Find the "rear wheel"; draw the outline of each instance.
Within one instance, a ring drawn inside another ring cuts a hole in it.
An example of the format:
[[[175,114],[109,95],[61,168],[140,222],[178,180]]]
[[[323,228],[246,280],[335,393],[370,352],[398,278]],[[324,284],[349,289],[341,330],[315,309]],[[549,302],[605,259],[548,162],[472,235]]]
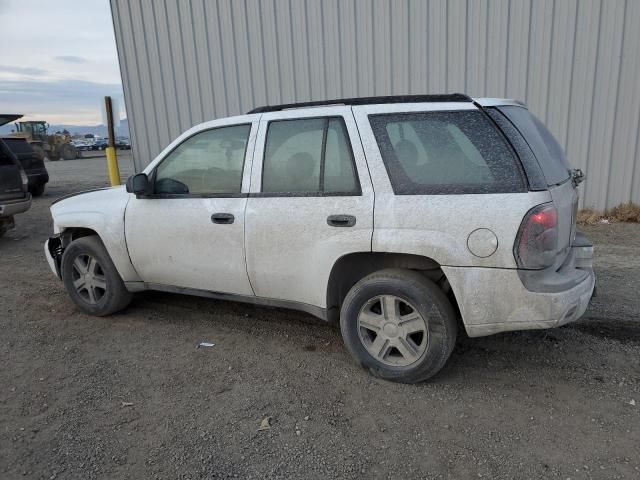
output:
[[[126,288],[104,246],[97,236],[88,236],[73,241],[65,250],[62,260],[62,277],[65,287],[73,301],[80,309],[89,314],[99,316],[105,316],[125,308],[131,301],[132,295]]]
[[[340,323],[345,344],[356,361],[375,375],[388,380],[409,383],[415,383],[432,377],[444,366],[454,348],[457,332],[456,315],[450,303],[442,291],[432,282],[416,271],[397,269],[387,269],[372,274],[359,281],[349,292],[342,305]]]
[[[43,182],[42,184],[38,184],[30,188],[30,192],[34,197],[38,197],[43,195],[45,190],[45,185]]]
[[[72,160],[77,158],[78,156],[78,152],[75,146],[69,143],[67,143],[60,146],[60,156],[65,160]]]
[[[38,156],[43,159],[46,157],[46,154],[44,150],[40,145],[31,143],[31,146]]]

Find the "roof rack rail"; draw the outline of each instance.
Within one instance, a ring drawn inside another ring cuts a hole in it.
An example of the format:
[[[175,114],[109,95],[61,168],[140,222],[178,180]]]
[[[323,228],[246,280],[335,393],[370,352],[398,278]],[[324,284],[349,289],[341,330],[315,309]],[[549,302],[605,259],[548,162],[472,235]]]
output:
[[[386,96],[368,97],[362,97],[328,100],[315,101],[266,106],[258,107],[248,112],[248,114],[272,112],[289,109],[335,105],[356,105],[379,104],[406,103],[443,102],[473,102],[472,98],[464,94],[457,93],[451,94],[411,95]]]

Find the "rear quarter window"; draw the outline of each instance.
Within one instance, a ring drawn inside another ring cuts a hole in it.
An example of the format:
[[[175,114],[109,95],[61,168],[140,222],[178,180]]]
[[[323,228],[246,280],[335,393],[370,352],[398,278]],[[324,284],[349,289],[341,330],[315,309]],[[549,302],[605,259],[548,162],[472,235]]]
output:
[[[520,166],[509,144],[488,118],[481,111],[441,111],[437,112],[402,113],[371,115],[369,119],[395,194],[406,195],[441,194],[496,193],[525,192],[526,188]]]
[[[571,167],[562,148],[555,138],[542,122],[531,113],[527,108],[518,106],[505,106],[498,108],[512,123],[518,130],[528,144],[537,160],[542,170],[548,186],[556,185],[565,182],[570,176]]]

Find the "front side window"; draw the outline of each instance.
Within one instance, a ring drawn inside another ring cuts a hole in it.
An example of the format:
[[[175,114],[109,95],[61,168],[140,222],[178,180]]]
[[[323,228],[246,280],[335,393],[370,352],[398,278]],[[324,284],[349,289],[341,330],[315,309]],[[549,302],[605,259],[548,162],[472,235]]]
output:
[[[524,191],[524,184],[516,158],[505,140],[481,111],[441,111],[433,112],[371,115],[369,119],[395,194],[507,193]]]
[[[269,124],[265,148],[263,168],[262,193],[337,195],[342,194],[357,194],[359,190],[353,158],[345,125],[342,119],[338,117],[273,121]]]
[[[239,126],[221,127],[201,132],[187,139],[169,154],[158,166],[155,173],[154,194],[190,194],[207,195],[240,193],[242,180],[244,161],[251,125],[237,125]]]

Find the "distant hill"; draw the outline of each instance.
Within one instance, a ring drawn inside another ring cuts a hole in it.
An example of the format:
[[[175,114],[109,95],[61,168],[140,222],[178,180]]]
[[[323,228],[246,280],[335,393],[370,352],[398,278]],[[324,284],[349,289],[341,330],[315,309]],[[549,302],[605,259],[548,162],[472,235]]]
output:
[[[66,129],[68,131],[73,135],[82,135],[91,134],[103,137],[107,137],[107,129],[106,125],[80,126],[76,125],[54,124],[49,125],[49,133],[54,133],[58,131],[62,131]],[[128,119],[126,118],[120,121],[120,126],[116,128],[116,136],[120,136],[129,137]],[[0,126],[0,134],[7,134],[12,132],[15,128],[12,123],[6,125]]]

